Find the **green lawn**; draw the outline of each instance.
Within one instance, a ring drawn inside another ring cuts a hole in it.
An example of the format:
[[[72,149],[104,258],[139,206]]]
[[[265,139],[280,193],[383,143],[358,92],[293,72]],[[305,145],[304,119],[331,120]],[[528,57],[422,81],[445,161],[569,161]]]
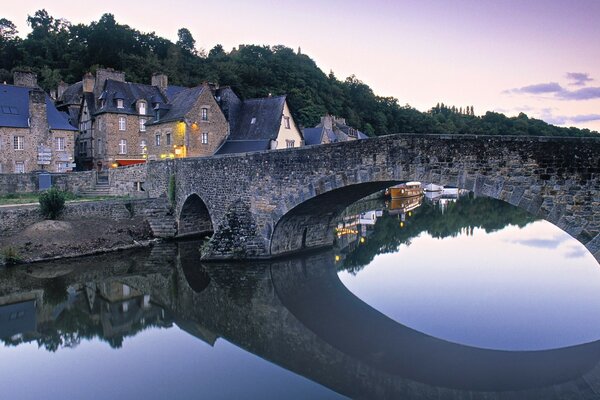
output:
[[[11,194],[0,195],[0,205],[11,205],[31,203],[38,203],[39,199],[39,193],[13,193]],[[67,192],[66,195],[66,201],[91,201],[95,200],[116,199],[122,199],[127,197],[125,196],[83,196],[75,195],[71,193]]]

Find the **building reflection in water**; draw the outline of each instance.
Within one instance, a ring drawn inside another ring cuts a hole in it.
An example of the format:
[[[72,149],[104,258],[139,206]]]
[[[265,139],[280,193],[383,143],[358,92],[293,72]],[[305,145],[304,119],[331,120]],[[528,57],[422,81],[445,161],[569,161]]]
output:
[[[6,345],[14,346],[33,341],[51,351],[75,346],[82,340],[100,338],[118,349],[126,337],[150,328],[168,328],[174,325],[210,345],[222,338],[262,358],[352,398],[479,399],[561,398],[567,392],[577,398],[596,398],[595,386],[600,380],[600,342],[544,351],[498,351],[461,345],[423,334],[388,318],[359,299],[344,287],[337,274],[343,263],[334,256],[341,251],[361,246],[361,238],[376,245],[375,253],[389,250],[379,236],[378,226],[382,228],[388,240],[402,242],[406,235],[419,235],[423,230],[420,220],[442,217],[431,205],[421,211],[416,203],[388,203],[387,207],[349,210],[339,221],[336,249],[300,257],[248,264],[204,263],[199,262],[199,242],[162,243],[146,251],[63,262],[69,267],[61,277],[41,278],[53,265],[38,265],[29,269],[0,271],[0,336]],[[523,214],[507,216],[503,223],[523,223]],[[445,229],[451,234],[465,226],[449,221]],[[409,218],[405,229],[398,226],[398,216]],[[388,224],[400,233],[394,236],[385,231]],[[480,202],[473,210],[483,208]],[[469,209],[469,199],[463,207]]]

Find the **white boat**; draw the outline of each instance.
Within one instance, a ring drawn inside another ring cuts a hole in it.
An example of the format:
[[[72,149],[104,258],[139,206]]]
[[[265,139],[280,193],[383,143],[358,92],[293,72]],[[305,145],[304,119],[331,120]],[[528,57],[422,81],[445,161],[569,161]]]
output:
[[[433,184],[434,183],[430,183],[426,185],[425,184],[424,191],[427,192],[440,192],[445,188],[441,185]]]

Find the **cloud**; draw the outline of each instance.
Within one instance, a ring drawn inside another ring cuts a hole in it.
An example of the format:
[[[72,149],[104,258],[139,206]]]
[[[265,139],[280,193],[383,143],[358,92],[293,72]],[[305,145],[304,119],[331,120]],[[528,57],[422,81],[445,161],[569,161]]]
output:
[[[600,120],[600,114],[587,114],[585,115],[580,115],[569,117],[568,120],[575,123],[582,123],[596,121]]]
[[[506,91],[504,93],[529,94],[542,94],[555,93],[565,91],[558,83],[554,82],[549,82],[551,83],[546,83],[536,84],[514,89]]]
[[[531,239],[511,240],[512,243],[518,244],[529,247],[551,249],[555,249],[559,247],[566,239],[563,237],[556,237],[552,239]]]
[[[581,100],[600,99],[600,87],[588,87],[572,91],[564,90],[555,94],[557,97],[564,100]]]
[[[572,86],[584,86],[589,82],[593,81],[593,79],[589,77],[589,74],[587,73],[570,72],[566,74],[566,78],[571,81],[573,81],[569,84]]]

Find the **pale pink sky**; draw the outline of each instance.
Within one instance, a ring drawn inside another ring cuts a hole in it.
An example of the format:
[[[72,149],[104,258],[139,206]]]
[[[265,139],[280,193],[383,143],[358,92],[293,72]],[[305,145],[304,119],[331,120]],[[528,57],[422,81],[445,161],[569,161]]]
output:
[[[420,0],[374,1],[340,0],[324,1],[310,0],[298,1],[280,0],[196,2],[178,0],[137,2],[108,0],[80,5],[71,1],[44,1],[23,0],[2,9],[0,16],[14,21],[23,37],[28,31],[26,16],[44,7],[52,16],[65,18],[73,23],[89,23],[107,12],[113,13],[119,23],[127,24],[144,32],[154,32],[175,41],[177,30],[182,27],[190,29],[199,47],[208,50],[220,42],[227,50],[240,44],[284,44],[311,56],[325,73],[332,69],[340,80],[353,74],[372,87],[377,94],[397,97],[402,105],[406,103],[424,111],[439,102],[458,106],[473,105],[477,114],[493,109],[514,116],[520,111],[556,124],[591,128],[600,131],[600,25],[600,1],[594,0],[493,0]],[[568,73],[584,74],[567,77]]]

